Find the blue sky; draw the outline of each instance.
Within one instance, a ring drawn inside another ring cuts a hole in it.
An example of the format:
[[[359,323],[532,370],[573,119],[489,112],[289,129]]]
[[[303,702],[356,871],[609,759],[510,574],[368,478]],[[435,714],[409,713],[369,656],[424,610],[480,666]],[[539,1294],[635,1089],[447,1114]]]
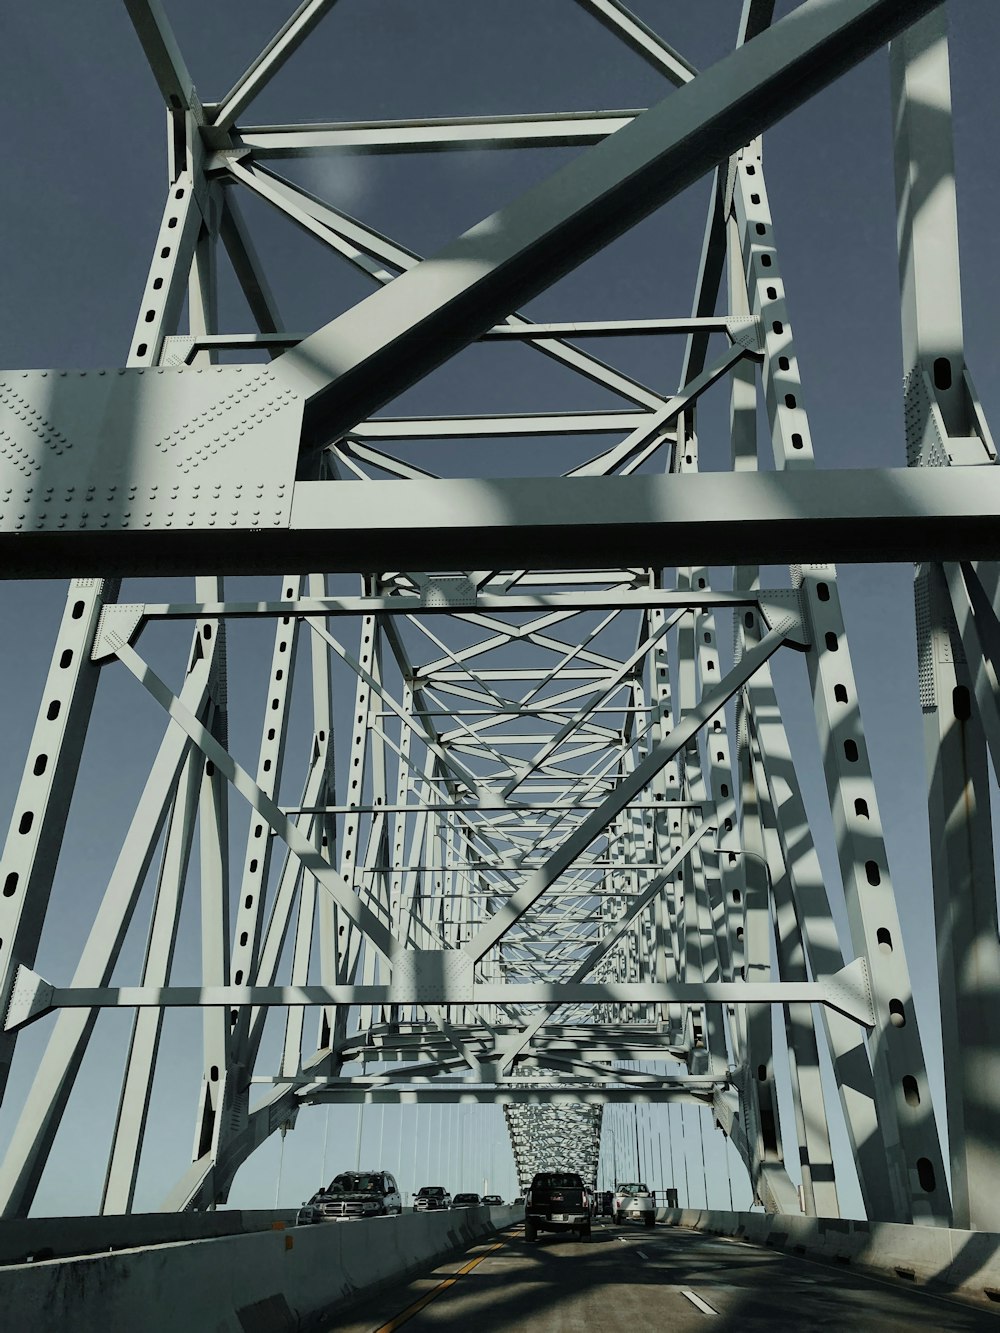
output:
[[[162,108],[122,4],[53,2],[4,11],[0,77],[6,120],[0,242],[3,264],[0,367],[117,366],[125,355],[162,207],[165,169]],[[901,370],[886,56],[880,52],[774,129],[764,142],[767,181],[819,466],[902,465]],[[662,79],[566,0],[342,0],[316,34],[242,119],[245,124],[643,106],[669,92]],[[928,1047],[936,1047],[928,853],[909,568],[848,566],[841,570],[842,592],[905,937]],[[1000,38],[1000,7],[982,0],[952,0],[950,15],[967,358],[989,419],[1000,420],[1000,344],[995,331],[1000,285],[995,249],[997,87],[993,65]],[[295,178],[422,254],[433,250],[567,158],[568,149],[307,162]],[[40,967],[56,981],[66,978],[114,850],[113,845],[160,722],[112,668],[103,682],[58,885],[60,908],[43,940]],[[704,181],[539,297],[526,313],[549,318],[642,317],[688,313],[707,195]],[[443,1172],[452,1188],[477,1189],[492,1171],[502,1193],[514,1193],[498,1111],[423,1111],[420,1137],[404,1110],[365,1113],[363,1165],[382,1151],[410,1189]],[[476,347],[393,404],[394,412],[543,410],[612,406],[607,395],[519,348]],[[0,812],[10,811],[64,594],[64,584],[0,583],[3,763],[0,767]],[[38,1200],[38,1211],[89,1211],[101,1182],[98,1154],[81,1162],[80,1145],[108,1139],[128,1016],[113,1014],[102,1021]],[[292,7],[270,0],[166,3],[203,100],[220,98]],[[361,279],[251,200],[245,207],[278,288],[287,327],[308,330],[368,294]],[[324,1175],[354,1163],[356,1112],[306,1112],[284,1146],[280,1199],[294,1204]],[[718,59],[733,42],[741,0],[633,0],[635,10],[699,67]],[[189,1077],[157,1088],[157,1143],[141,1178],[139,1206],[155,1206],[187,1155],[194,1124]],[[432,463],[461,476],[561,470],[560,456],[522,446],[439,449]],[[775,667],[801,756],[814,749],[802,664],[790,660]],[[275,1139],[240,1173],[232,1203],[272,1203],[280,1146]],[[626,367],[657,388],[673,388],[678,349],[651,341],[625,349]],[[234,694],[251,718],[267,667],[253,657],[250,632],[240,630]],[[727,403],[724,391],[707,400],[699,424],[707,459],[724,456]],[[45,1027],[26,1033],[10,1097],[0,1116],[2,1143]],[[834,863],[817,770],[804,788],[824,862]],[[167,1025],[178,1071],[198,1023],[184,1014]],[[176,671],[183,642],[167,634],[142,646]],[[221,303],[231,328],[251,327],[230,283]],[[463,1137],[496,1147],[474,1164],[470,1145],[462,1175],[456,1151]],[[166,600],[170,591],[145,580],[123,596]],[[709,1201],[724,1203],[722,1161],[715,1156]],[[690,1150],[696,1122],[689,1108],[684,1142]],[[248,729],[233,744],[251,752],[255,739]],[[123,966],[138,957],[142,939],[131,941]]]

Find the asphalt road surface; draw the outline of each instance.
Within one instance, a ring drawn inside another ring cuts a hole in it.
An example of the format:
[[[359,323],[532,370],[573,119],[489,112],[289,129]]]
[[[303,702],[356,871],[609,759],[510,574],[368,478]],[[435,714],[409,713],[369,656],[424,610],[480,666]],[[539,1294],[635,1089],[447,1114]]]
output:
[[[391,1333],[404,1327],[407,1333],[510,1333],[524,1329],[558,1333],[636,1333],[640,1330],[703,1331],[728,1330],[802,1333],[815,1329],[845,1331],[991,1330],[1000,1333],[1000,1316],[849,1270],[661,1224],[654,1229],[596,1221],[589,1241],[543,1232],[535,1243],[528,1244],[518,1226],[472,1248],[416,1280],[383,1291],[357,1305],[330,1327],[331,1333]]]

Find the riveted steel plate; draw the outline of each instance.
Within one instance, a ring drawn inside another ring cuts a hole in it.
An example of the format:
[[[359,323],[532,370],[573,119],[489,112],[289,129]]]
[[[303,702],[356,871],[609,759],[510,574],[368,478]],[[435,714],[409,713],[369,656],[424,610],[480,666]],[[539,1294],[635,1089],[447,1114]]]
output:
[[[184,367],[77,372],[47,371],[8,372],[0,378],[0,532],[145,531],[284,527],[288,524],[301,427],[302,402],[276,382],[268,368],[252,365],[237,367]]]
[[[465,952],[455,949],[439,950],[412,950],[397,954],[392,959],[391,990],[395,1002],[472,1002],[474,962]]]
[[[475,585],[467,576],[440,576],[428,579],[421,592],[421,605],[428,608],[455,607],[475,607],[477,600]]]

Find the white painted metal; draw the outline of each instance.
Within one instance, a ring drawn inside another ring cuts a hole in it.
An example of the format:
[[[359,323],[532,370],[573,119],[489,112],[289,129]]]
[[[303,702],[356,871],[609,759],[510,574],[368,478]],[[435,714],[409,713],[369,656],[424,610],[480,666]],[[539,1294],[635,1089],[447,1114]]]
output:
[[[0,550],[12,572],[291,572],[253,601],[228,596],[220,573],[198,576],[192,599],[117,605],[115,583],[78,579],[71,588],[0,867],[0,1095],[19,1031],[48,1027],[48,1042],[0,1170],[0,1206],[8,1217],[29,1210],[101,1010],[135,1010],[102,1199],[104,1212],[133,1208],[164,1028],[176,1007],[200,1008],[203,1040],[191,1154],[163,1206],[204,1209],[226,1199],[236,1171],[265,1140],[314,1103],[503,1103],[521,1186],[540,1166],[570,1166],[596,1185],[604,1104],[685,1101],[712,1108],[768,1210],[805,1211],[831,1216],[839,1207],[820,1056],[828,1051],[869,1216],[947,1224],[952,1214],[836,583],[834,557],[953,562],[927,571],[922,639],[939,930],[959,924],[942,978],[955,1219],[997,1229],[996,1114],[980,1059],[962,1033],[995,1022],[996,908],[987,802],[968,802],[954,827],[954,791],[984,791],[987,756],[1000,757],[998,587],[1000,488],[991,439],[962,360],[948,142],[921,140],[915,99],[947,109],[945,40],[931,0],[808,0],[772,27],[770,0],[746,0],[734,52],[704,75],[617,0],[580,0],[580,22],[594,17],[676,87],[652,109],[261,127],[240,124],[253,99],[335,4],[305,0],[220,102],[201,102],[157,0],[126,1],[170,114],[169,192],[127,363],[118,374],[0,376],[0,416],[12,448],[0,457]],[[923,467],[828,473],[817,470],[764,179],[760,131],[911,23],[894,48],[910,462]],[[282,160],[324,152],[426,152],[571,144],[584,149],[571,164],[427,260],[279,175]],[[35,957],[97,684],[116,665],[122,685],[163,712],[165,732],[73,978],[38,976]],[[690,317],[532,321],[515,308],[701,175],[713,172],[713,191]],[[611,411],[568,402],[560,412],[385,417],[381,411],[401,390],[473,341],[524,344],[621,399]],[[238,202],[249,191],[376,283],[375,294],[316,331],[287,329]],[[801,653],[813,697],[853,956],[845,965],[806,813],[769,660]],[[572,441],[577,456],[557,477],[439,477],[425,444],[465,440],[480,461],[499,440]],[[253,772],[235,759],[227,621],[272,635]],[[584,350],[584,338],[687,337],[677,388],[660,392]],[[732,394],[732,472],[699,471],[698,407],[722,383]],[[225,247],[258,331],[220,329],[215,264]],[[112,975],[158,850],[144,963],[134,979]],[[156,635],[192,620],[188,669],[177,687],[154,672]],[[198,984],[175,981],[180,922],[195,899]],[[972,748],[958,757],[946,696],[964,688]],[[914,170],[930,161],[947,186],[913,207]],[[767,411],[775,469],[758,468],[757,391]],[[276,1065],[261,1058],[271,1009],[286,1010]],[[788,587],[760,588],[760,564],[792,563]],[[231,863],[229,826],[250,806],[242,859]],[[43,463],[63,489],[55,506],[33,478]],[[317,568],[362,575],[360,590],[331,585]],[[956,961],[967,946],[983,964],[972,977]],[[733,566],[722,588],[709,587],[709,567]],[[787,1081],[793,1115],[782,1119],[777,1084]],[[732,617],[734,654],[719,642]]]

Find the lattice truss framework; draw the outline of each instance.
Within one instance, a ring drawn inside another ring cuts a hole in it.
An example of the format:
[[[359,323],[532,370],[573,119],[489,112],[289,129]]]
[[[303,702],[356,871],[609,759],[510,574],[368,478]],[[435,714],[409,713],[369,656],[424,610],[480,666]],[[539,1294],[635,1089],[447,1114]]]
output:
[[[504,1114],[514,1157],[516,1176],[522,1193],[528,1189],[536,1171],[558,1169],[578,1172],[591,1191],[596,1189],[604,1108],[583,1106],[541,1106],[517,1105],[504,1107]]]
[[[244,129],[244,110],[334,4],[306,0],[222,102],[201,103],[156,0],[127,3],[169,111],[169,192],[126,368],[114,373],[11,372],[0,379],[0,540],[7,569],[77,573],[71,586],[0,869],[4,1082],[22,1026],[44,1021],[50,1033],[0,1171],[4,1213],[29,1209],[100,1012],[135,1010],[101,1208],[132,1208],[164,1016],[176,1005],[202,1009],[202,1075],[192,1160],[163,1206],[200,1209],[225,1198],[238,1168],[267,1137],[311,1103],[479,1099],[506,1104],[520,1173],[578,1115],[587,1156],[605,1102],[687,1100],[713,1107],[767,1209],[799,1208],[785,1162],[799,1160],[806,1212],[839,1213],[818,1050],[827,1048],[870,1217],[1000,1227],[996,1143],[1000,1088],[980,1067],[998,1045],[996,915],[988,809],[970,799],[996,753],[997,569],[973,557],[996,554],[996,455],[962,357],[945,33],[928,0],[811,0],[772,26],[772,3],[747,0],[733,55],[701,74],[616,0],[578,0],[665,77],[664,100],[644,111]],[[896,115],[909,470],[818,472],[757,134],[890,38]],[[918,610],[941,957],[952,1191],[949,1198],[833,565],[842,554],[920,559]],[[537,143],[585,145],[574,161],[428,260],[290,182],[280,160],[303,153],[528,147]],[[165,727],[73,977],[47,980],[33,970],[96,687],[115,663],[165,716]],[[515,308],[704,174],[714,181],[694,299],[651,321],[531,322]],[[393,417],[382,409],[408,385],[475,339],[518,342],[620,395],[620,410],[535,416]],[[372,279],[374,294],[308,336],[285,329],[239,207],[249,190]],[[799,652],[812,694],[843,886],[821,875],[768,662],[777,652]],[[472,480],[435,475],[420,441],[608,437],[555,478]],[[241,766],[229,750],[226,628],[241,618],[270,634],[270,673],[255,765]],[[588,338],[621,333],[685,339],[677,393],[667,397],[587,352]],[[731,395],[731,471],[698,472],[697,404],[718,383]],[[196,573],[193,601],[120,604],[117,577],[154,570]],[[213,283],[217,248],[226,249],[258,325],[253,333],[218,328]],[[146,646],[167,621],[191,626],[188,666],[174,685],[156,675]],[[176,985],[178,925],[184,901],[197,903],[196,985]],[[233,601],[220,575],[284,568],[277,596]],[[142,974],[111,985],[128,928],[148,912]],[[290,718],[296,682],[309,698],[308,743],[293,751]],[[828,900],[844,892],[853,961],[844,963]],[[759,399],[766,414],[775,471],[757,474]],[[283,1024],[276,1067],[260,1056],[267,1016]],[[787,587],[760,587],[762,562],[793,562]],[[320,549],[331,571],[376,570],[347,590],[314,566]],[[794,1120],[779,1123],[775,1078],[789,1078]],[[718,645],[718,617],[736,626],[731,669]],[[245,844],[231,846],[230,814],[249,805]],[[708,564],[733,566],[724,588],[709,587]],[[218,366],[220,351],[273,358]],[[668,549],[689,562],[665,572],[655,562]],[[772,1007],[781,1011],[785,1041],[773,1044]],[[955,965],[975,947],[979,971]]]

